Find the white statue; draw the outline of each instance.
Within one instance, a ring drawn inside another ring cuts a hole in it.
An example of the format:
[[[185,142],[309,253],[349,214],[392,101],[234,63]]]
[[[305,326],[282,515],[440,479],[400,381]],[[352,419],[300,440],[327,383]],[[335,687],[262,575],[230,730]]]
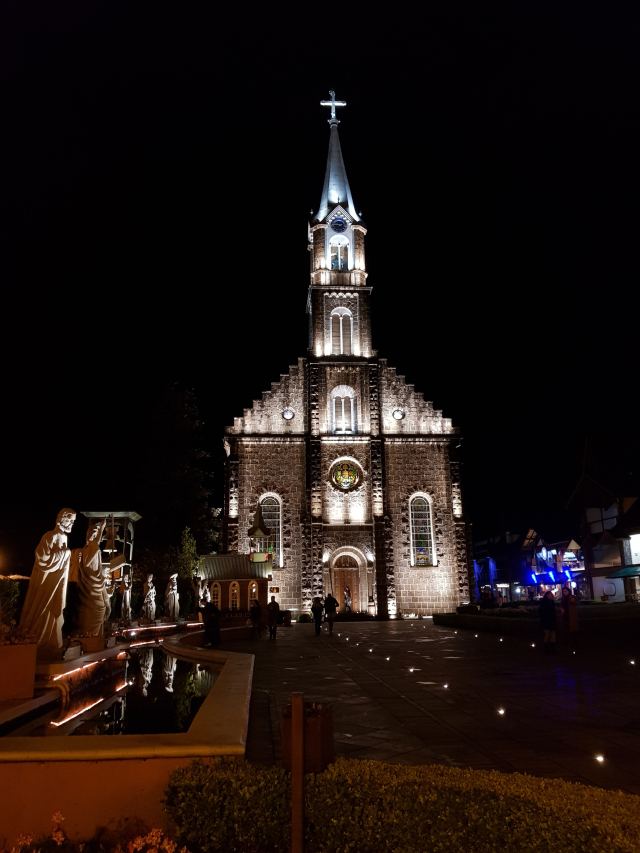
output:
[[[35,552],[35,560],[22,613],[20,625],[24,632],[36,636],[38,643],[40,656],[57,656],[63,646],[62,636],[63,610],[65,605],[68,575],[71,553],[67,546],[67,535],[71,530],[77,514],[71,509],[63,509],[58,513],[55,529],[46,533],[42,538]]]
[[[177,620],[179,615],[179,596],[177,582],[177,573],[171,575],[166,589],[164,602],[165,610],[165,617]]]
[[[196,608],[200,606],[200,602],[204,599],[208,603],[211,599],[210,589],[206,581],[198,576],[196,576],[192,581],[192,585],[196,598]]]
[[[146,697],[148,694],[148,688],[151,681],[153,673],[154,653],[153,648],[146,648],[140,652],[139,661],[140,659],[140,670],[142,681],[142,695]]]
[[[79,562],[77,583],[78,591],[78,609],[76,617],[76,626],[80,634],[89,635],[100,635],[104,633],[104,623],[110,612],[111,608],[109,595],[102,563],[102,553],[99,546],[106,522],[105,518],[101,521],[89,523],[85,545],[81,550]]]
[[[173,692],[173,684],[174,676],[177,665],[177,660],[174,656],[163,651],[163,678],[165,690],[168,692]]]
[[[123,576],[120,587],[120,593],[122,601],[121,608],[121,620],[128,624],[132,621],[131,602],[131,597],[132,593],[131,586],[131,577],[130,573],[125,573]]]
[[[144,596],[142,612],[142,617],[155,622],[156,610],[156,605],[155,601],[156,597],[156,591],[153,582],[153,575],[149,574],[144,585]]]

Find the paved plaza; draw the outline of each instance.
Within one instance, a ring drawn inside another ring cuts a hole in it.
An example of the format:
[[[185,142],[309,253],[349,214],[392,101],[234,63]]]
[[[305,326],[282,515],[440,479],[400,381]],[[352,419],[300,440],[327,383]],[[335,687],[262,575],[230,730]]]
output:
[[[606,645],[594,641],[580,646],[576,656],[561,652],[554,656],[543,655],[540,642],[531,640],[440,628],[430,620],[336,623],[333,638],[325,631],[317,638],[312,624],[298,624],[278,630],[278,640],[246,640],[227,648],[256,655],[247,760],[270,765],[280,761],[280,718],[292,691],[303,691],[306,701],[329,702],[333,706],[336,755],[409,765],[434,764],[523,773],[580,782],[640,794],[640,658],[634,663],[638,640]]]

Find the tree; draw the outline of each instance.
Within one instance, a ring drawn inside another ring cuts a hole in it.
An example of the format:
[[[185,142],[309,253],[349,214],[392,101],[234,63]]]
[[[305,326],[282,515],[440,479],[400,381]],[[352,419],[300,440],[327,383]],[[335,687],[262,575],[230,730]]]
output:
[[[216,535],[215,512],[208,504],[210,474],[207,467],[209,456],[200,446],[202,430],[194,393],[180,388],[176,383],[171,383],[162,392],[155,408],[143,423],[137,446],[136,455],[130,470],[132,504],[142,516],[144,527],[140,527],[140,537],[146,548],[162,550],[177,545],[185,528],[189,528],[201,551],[205,553],[209,551]]]
[[[182,534],[181,546],[178,552],[177,562],[178,574],[181,579],[191,580],[196,577],[200,563],[200,558],[197,553],[196,541],[191,532],[189,527],[186,527]]]

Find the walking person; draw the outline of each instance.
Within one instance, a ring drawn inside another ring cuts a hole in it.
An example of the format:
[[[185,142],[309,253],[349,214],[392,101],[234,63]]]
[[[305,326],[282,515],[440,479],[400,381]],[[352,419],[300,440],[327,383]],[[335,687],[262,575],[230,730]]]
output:
[[[329,623],[329,632],[332,636],[334,623],[339,602],[330,594],[325,598],[324,607],[327,622]]]
[[[311,609],[315,625],[315,633],[318,637],[321,633],[322,618],[324,607],[320,597],[314,597],[312,602]]]
[[[260,622],[261,618],[261,608],[257,599],[254,599],[251,604],[250,611],[250,618],[252,625],[253,633],[254,637],[261,638],[261,626]]]
[[[563,631],[567,644],[569,650],[575,654],[575,648],[578,629],[577,599],[568,587],[562,588],[562,595],[560,603],[561,609]]]
[[[554,595],[549,589],[540,601],[540,626],[544,633],[544,647],[546,653],[555,654],[556,631],[557,627],[557,618]]]
[[[276,639],[277,629],[280,610],[279,604],[275,601],[275,596],[271,595],[271,602],[267,606],[267,621],[269,632],[269,639]]]
[[[221,613],[217,606],[211,601],[201,599],[200,604],[205,631],[205,646],[214,646],[220,644],[220,625]]]

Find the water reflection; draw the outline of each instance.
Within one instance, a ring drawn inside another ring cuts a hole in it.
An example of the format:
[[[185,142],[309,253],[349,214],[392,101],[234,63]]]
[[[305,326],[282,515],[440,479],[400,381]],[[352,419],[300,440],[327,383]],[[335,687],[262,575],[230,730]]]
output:
[[[140,666],[140,672],[139,683],[141,687],[141,692],[145,698],[148,694],[148,689],[152,678],[154,658],[153,648],[148,648],[138,652],[138,658]]]
[[[163,650],[163,678],[164,686],[166,691],[172,693],[174,688],[173,687],[174,676],[177,664],[177,659],[172,655]]]

